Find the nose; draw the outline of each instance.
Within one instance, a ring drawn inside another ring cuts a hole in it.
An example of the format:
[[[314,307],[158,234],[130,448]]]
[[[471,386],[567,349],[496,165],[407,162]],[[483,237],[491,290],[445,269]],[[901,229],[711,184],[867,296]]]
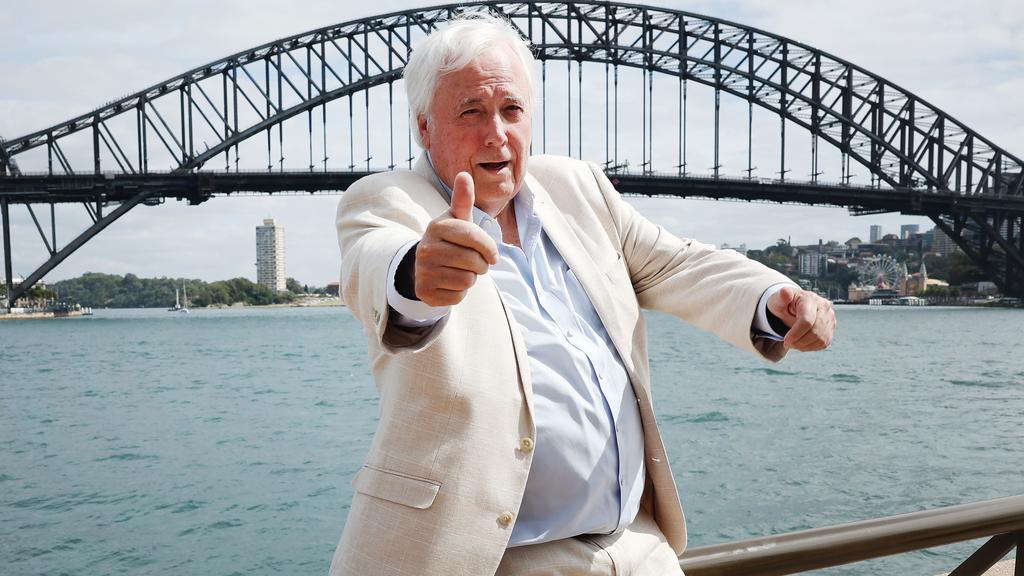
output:
[[[493,114],[487,122],[485,128],[485,134],[484,141],[486,146],[493,147],[498,147],[502,146],[508,141],[506,125],[500,114]]]

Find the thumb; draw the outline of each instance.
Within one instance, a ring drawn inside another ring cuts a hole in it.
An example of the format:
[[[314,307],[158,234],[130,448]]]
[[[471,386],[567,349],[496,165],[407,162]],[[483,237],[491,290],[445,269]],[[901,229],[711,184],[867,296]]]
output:
[[[456,175],[451,201],[451,206],[450,211],[453,217],[459,219],[467,221],[472,221],[472,211],[475,201],[474,183],[471,176],[466,172],[461,172]]]
[[[783,320],[795,318],[796,315],[792,305],[797,298],[798,293],[796,288],[790,286],[786,286],[777,291],[769,300],[768,307],[774,315]]]

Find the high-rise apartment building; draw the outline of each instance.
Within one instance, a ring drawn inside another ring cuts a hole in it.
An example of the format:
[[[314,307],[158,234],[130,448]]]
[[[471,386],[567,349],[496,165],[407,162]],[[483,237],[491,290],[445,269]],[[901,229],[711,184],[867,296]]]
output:
[[[938,227],[934,227],[931,232],[933,235],[931,250],[936,253],[942,256],[946,256],[955,252],[959,249],[955,242]]]
[[[263,225],[256,227],[257,273],[257,283],[266,287],[273,291],[286,291],[286,279],[284,251],[284,232],[283,227],[277,225],[273,218],[263,220]]]
[[[819,276],[821,271],[821,266],[822,255],[818,252],[809,251],[800,253],[798,259],[799,271],[801,275],[814,276]]]
[[[882,237],[882,227],[879,225],[870,225],[870,243],[873,244],[877,243]]]
[[[905,240],[910,238],[914,235],[919,233],[919,224],[906,224],[900,226],[900,238]]]

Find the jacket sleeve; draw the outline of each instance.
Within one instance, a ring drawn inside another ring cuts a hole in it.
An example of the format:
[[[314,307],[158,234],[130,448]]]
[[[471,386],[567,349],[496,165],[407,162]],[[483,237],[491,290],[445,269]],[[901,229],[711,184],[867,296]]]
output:
[[[679,238],[643,217],[630,205],[624,201],[600,168],[591,163],[590,168],[598,184],[612,222],[639,304],[644,308],[670,313],[743,349],[772,361],[779,361],[786,353],[782,344],[753,334],[752,325],[758,303],[765,290],[779,282],[792,282],[785,276],[732,250],[719,250],[691,239]]]
[[[387,298],[388,268],[397,251],[409,242],[420,238],[431,217],[421,206],[412,200],[404,184],[417,185],[412,180],[418,177],[411,173],[398,174],[388,173],[363,178],[348,188],[339,202],[336,221],[341,260],[341,288],[345,304],[368,332],[372,339],[386,352],[415,351],[429,344],[443,327],[444,321],[425,327],[402,327],[390,321],[391,313]]]

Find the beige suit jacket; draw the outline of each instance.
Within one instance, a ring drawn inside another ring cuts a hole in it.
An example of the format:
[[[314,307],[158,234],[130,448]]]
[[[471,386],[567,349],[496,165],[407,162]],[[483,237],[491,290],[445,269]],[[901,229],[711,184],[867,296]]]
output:
[[[331,565],[331,575],[493,575],[507,546],[532,461],[531,439],[535,439],[530,375],[524,341],[494,282],[484,274],[444,319],[429,329],[405,330],[389,325],[386,282],[389,263],[402,245],[421,236],[430,221],[450,208],[423,158],[415,170],[370,175],[348,188],[339,205],[337,223],[342,262],[342,291],[347,306],[366,329],[373,375],[380,397],[380,419],[365,465],[353,478],[354,493],[348,519]],[[757,301],[767,287],[787,278],[732,251],[721,251],[673,235],[645,219],[623,200],[597,166],[564,157],[531,157],[526,181],[535,196],[535,209],[545,231],[589,295],[622,360],[638,399],[643,426],[647,477],[642,507],[651,512],[677,554],[685,548],[686,531],[678,494],[652,407],[643,308],[666,311],[750,352],[776,360],[784,354],[779,344],[750,336]]]

